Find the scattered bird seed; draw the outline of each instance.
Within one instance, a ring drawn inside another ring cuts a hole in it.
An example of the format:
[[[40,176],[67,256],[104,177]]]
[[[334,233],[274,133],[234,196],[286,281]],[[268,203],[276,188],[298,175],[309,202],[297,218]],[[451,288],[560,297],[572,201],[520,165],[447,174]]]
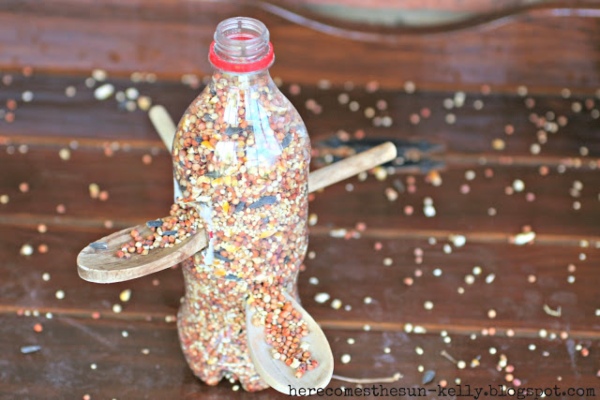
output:
[[[94,69],[92,72],[91,77],[96,81],[101,82],[106,80],[107,76],[108,75],[106,71],[101,69]]]
[[[20,348],[20,352],[23,354],[31,354],[39,351],[43,348],[39,345],[26,345],[28,346],[23,346]]]
[[[330,295],[327,293],[320,292],[322,293],[317,293],[314,298],[314,300],[318,303],[322,304],[326,302],[330,299]]]
[[[343,354],[340,359],[340,361],[344,364],[348,364],[351,360],[351,356],[348,354]]]
[[[114,93],[115,89],[113,85],[108,83],[100,86],[96,88],[94,92],[94,96],[97,100],[101,101],[106,100],[111,97]]]
[[[27,102],[31,102],[33,100],[34,96],[33,92],[29,91],[24,91],[21,96],[22,100],[27,103]]]
[[[68,161],[70,159],[71,155],[71,153],[69,149],[67,148],[63,148],[59,150],[59,158],[64,161]]]
[[[331,303],[331,307],[334,309],[340,309],[342,306],[342,301],[338,299],[334,299]]]
[[[120,293],[119,298],[122,302],[127,302],[130,300],[132,291],[129,289],[125,289],[127,290],[124,290]]]
[[[77,91],[76,87],[72,86],[69,86],[65,88],[65,95],[70,98],[74,97],[76,95]]]
[[[511,238],[511,242],[516,245],[525,245],[525,244],[533,242],[536,236],[536,233],[532,231],[528,231],[530,232],[524,232],[517,235]]]
[[[105,242],[93,242],[89,244],[89,247],[96,250],[104,250],[108,249],[108,244]]]
[[[34,250],[33,246],[32,246],[29,244],[25,244],[21,247],[20,252],[20,254],[24,256],[30,256],[33,254]]]
[[[523,181],[518,179],[516,180],[514,180],[512,185],[513,189],[517,192],[521,192],[525,189],[525,185]]]
[[[461,247],[465,245],[466,241],[466,237],[462,235],[450,235],[449,239],[453,244],[456,247]]]
[[[421,384],[424,385],[431,383],[435,378],[436,374],[435,371],[431,370],[428,370],[424,372],[422,379]]]

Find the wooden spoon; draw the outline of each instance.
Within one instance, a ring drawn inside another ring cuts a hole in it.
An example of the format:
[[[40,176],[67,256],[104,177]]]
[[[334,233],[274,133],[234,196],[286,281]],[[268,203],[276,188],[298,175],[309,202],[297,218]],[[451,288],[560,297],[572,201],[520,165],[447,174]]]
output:
[[[295,377],[293,369],[280,360],[274,359],[271,352],[272,347],[265,342],[265,328],[261,325],[255,326],[252,322],[255,310],[250,302],[246,307],[246,324],[248,345],[250,356],[257,371],[263,380],[277,391],[290,395],[294,394],[301,395],[316,394],[317,389],[326,387],[332,378],[334,366],[333,355],[328,340],[320,327],[305,309],[291,296],[283,290],[284,297],[292,303],[294,309],[300,312],[307,325],[309,334],[301,340],[309,344],[308,349],[318,362],[318,366],[313,371],[308,371],[300,378]],[[310,394],[309,389],[315,389]]]
[[[191,237],[171,247],[152,249],[148,255],[134,255],[127,259],[120,259],[115,256],[115,252],[125,243],[131,240],[129,233],[134,229],[142,233],[151,233],[145,225],[137,225],[109,235],[87,246],[79,253],[77,260],[79,276],[85,280],[97,283],[111,283],[124,281],[148,275],[168,268],[184,260],[201,250],[207,245],[206,232],[202,230]],[[396,159],[396,148],[390,141],[311,173],[308,180],[309,193],[318,190],[381,164]]]
[[[131,240],[130,232],[135,229],[145,237],[152,232],[144,225],[139,225],[116,232],[88,245],[79,253],[77,260],[79,276],[84,280],[97,283],[111,283],[129,280],[148,275],[165,269],[180,263],[208,245],[206,233],[202,231],[171,247],[157,248],[150,251],[148,255],[133,255],[128,259],[119,259],[115,254],[123,245]]]

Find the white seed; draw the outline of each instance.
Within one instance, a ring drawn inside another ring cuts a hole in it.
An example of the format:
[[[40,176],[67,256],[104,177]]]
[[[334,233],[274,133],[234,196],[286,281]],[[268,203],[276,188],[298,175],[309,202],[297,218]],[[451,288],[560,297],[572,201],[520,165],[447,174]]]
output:
[[[516,179],[518,180],[514,180],[512,184],[513,189],[517,192],[522,192],[525,188],[525,184],[522,180]]]
[[[23,101],[26,102],[30,102],[33,100],[34,96],[33,92],[29,91],[24,91],[21,96]]]
[[[436,214],[436,209],[431,205],[425,205],[423,209],[424,215],[427,217],[434,217]]]
[[[314,299],[316,302],[321,304],[326,302],[330,299],[330,295],[328,293],[320,292],[322,293],[317,293],[314,298]]]
[[[107,72],[105,70],[99,69],[94,69],[92,72],[92,78],[96,81],[102,81],[106,80],[107,76]]]
[[[404,84],[404,90],[407,91],[405,92],[410,94],[415,92],[416,88],[416,86],[414,82],[410,81],[406,81]]]
[[[29,244],[23,244],[20,250],[20,254],[24,256],[28,256],[32,255],[34,251],[33,247]]]
[[[340,309],[342,306],[342,301],[338,299],[334,299],[331,303],[331,307],[335,309]]]
[[[71,155],[71,153],[69,149],[67,148],[63,148],[59,150],[59,157],[61,160],[66,161],[70,159]]]
[[[536,235],[536,233],[532,231],[528,232],[524,232],[519,234],[514,237],[514,244],[517,245],[524,245],[531,242],[535,239]]]
[[[102,85],[95,89],[94,93],[94,97],[98,100],[102,101],[107,99],[113,95],[115,89],[113,85],[108,83],[103,85]]]
[[[72,86],[69,86],[65,88],[65,95],[70,98],[75,96],[77,92],[77,91],[76,87]]]
[[[432,310],[434,306],[433,302],[429,301],[426,301],[424,304],[424,308],[427,310]]]
[[[462,235],[450,235],[449,239],[453,244],[456,247],[461,247],[465,245],[466,241],[466,237]]]
[[[414,333],[417,334],[423,334],[427,333],[426,329],[422,326],[415,326],[413,330]]]
[[[60,300],[65,298],[65,292],[62,290],[58,290],[57,292],[56,290],[55,297]]]
[[[127,302],[129,301],[131,297],[131,293],[132,293],[130,289],[125,289],[127,290],[123,290],[120,294],[119,297],[122,302]]]
[[[132,100],[136,100],[139,96],[139,92],[137,88],[131,87],[127,89],[126,88],[125,94],[128,99]]]
[[[343,354],[340,359],[343,364],[346,364],[350,362],[351,360],[351,356],[348,354]]]

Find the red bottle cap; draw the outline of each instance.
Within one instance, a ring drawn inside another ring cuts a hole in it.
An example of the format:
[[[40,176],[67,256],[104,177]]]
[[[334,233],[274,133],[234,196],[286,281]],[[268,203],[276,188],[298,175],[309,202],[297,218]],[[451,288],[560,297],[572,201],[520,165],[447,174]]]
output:
[[[221,70],[229,72],[244,73],[259,71],[270,67],[274,60],[274,50],[271,42],[268,43],[268,51],[266,55],[258,60],[248,63],[238,63],[230,62],[217,55],[214,48],[216,43],[213,41],[210,46],[209,53],[209,60],[214,67]]]

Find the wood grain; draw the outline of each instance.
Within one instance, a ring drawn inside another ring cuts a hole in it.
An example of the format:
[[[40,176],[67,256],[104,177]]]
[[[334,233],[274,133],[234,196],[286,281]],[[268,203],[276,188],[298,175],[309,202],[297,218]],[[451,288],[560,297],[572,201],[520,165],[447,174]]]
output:
[[[305,271],[300,274],[299,291],[303,306],[325,328],[359,330],[369,324],[373,330],[392,332],[403,329],[406,323],[424,327],[431,333],[445,331],[460,334],[476,333],[494,327],[501,336],[511,329],[516,337],[536,337],[541,328],[555,334],[566,332],[573,338],[596,338],[600,323],[595,315],[597,307],[596,290],[600,282],[596,271],[600,253],[593,242],[587,249],[577,246],[548,246],[535,243],[523,246],[466,241],[464,246],[457,248],[449,237],[438,237],[433,245],[428,238],[381,239],[368,237],[368,227],[361,239],[347,239],[311,234]],[[83,281],[76,274],[76,255],[83,246],[103,235],[106,230],[89,229],[81,230],[49,225],[47,233],[39,234],[34,227],[13,227],[2,225],[0,231],[0,278],[5,283],[0,301],[0,312],[11,313],[20,310],[34,310],[81,318],[97,313],[104,319],[165,321],[174,319],[183,293],[183,280],[178,267],[131,281],[105,285],[98,285]],[[28,257],[18,254],[24,244],[32,245],[35,253]],[[328,293],[331,300],[319,304],[314,297],[319,293]],[[122,303],[118,297],[125,290],[131,290],[131,300]],[[560,309],[560,316],[548,315],[545,305],[552,310]],[[335,309],[330,304],[335,299],[341,300],[341,309]],[[123,310],[116,314],[111,307],[119,303]],[[47,253],[39,253],[39,245],[47,245]],[[433,303],[433,310],[425,309],[425,302]],[[497,313],[493,319],[487,316],[491,309]],[[65,293],[63,300],[56,297],[57,291]],[[422,262],[414,255],[422,250]],[[478,276],[474,271],[476,265],[482,269]],[[569,284],[569,276],[575,281]]]
[[[298,286],[303,306],[322,326],[332,347],[336,374],[353,378],[385,378],[384,388],[437,389],[439,384],[525,388],[595,388],[596,392],[554,396],[563,399],[597,397],[599,337],[598,303],[600,234],[598,104],[600,27],[597,0],[553,1],[520,7],[514,2],[493,3],[502,9],[474,13],[466,19],[428,27],[368,25],[329,17],[310,0],[301,3],[281,0],[211,2],[158,0],[142,1],[9,0],[0,2],[0,286],[0,398],[87,398],[278,399],[289,398],[272,390],[249,394],[226,382],[209,388],[193,376],[181,355],[174,321],[184,287],[178,266],[131,281],[99,286],[82,280],[76,274],[76,254],[89,243],[112,232],[166,214],[172,200],[172,161],[141,106],[160,103],[176,121],[199,91],[210,67],[205,56],[216,24],[228,16],[245,15],[261,19],[269,27],[278,59],[270,72],[300,112],[312,137],[314,167],[323,166],[336,150],[324,144],[330,138],[400,139],[439,145],[441,152],[419,155],[443,165],[438,175],[399,170],[393,174],[352,178],[311,196],[310,245]],[[114,85],[115,94],[134,87],[144,99],[139,105],[136,98],[96,100],[93,92],[102,84]],[[489,7],[490,1],[419,2],[419,8]],[[529,228],[537,234],[532,242],[518,247],[512,241]],[[417,1],[385,2],[393,9],[416,7]],[[109,73],[105,81],[87,80],[97,67]],[[98,184],[103,199],[90,197],[90,183]],[[329,388],[358,387],[352,383],[332,380]],[[354,0],[327,1],[329,5],[357,6]],[[38,352],[23,354],[21,346],[41,345]],[[432,201],[436,216],[423,208]]]
[[[174,324],[137,321],[90,320],[69,318],[20,317],[3,315],[0,319],[5,331],[0,337],[0,348],[10,368],[4,370],[0,395],[33,399],[89,396],[93,398],[163,398],[214,399],[235,397],[241,399],[285,399],[290,397],[271,390],[255,393],[233,392],[234,385],[224,382],[215,387],[209,387],[199,382],[187,367],[180,351]],[[395,383],[381,384],[385,388],[420,388],[438,390],[437,385],[444,380],[449,387],[457,388],[456,379],[473,387],[497,387],[506,383],[507,370],[499,366],[502,354],[514,369],[511,374],[521,382],[522,387],[567,387],[597,388],[596,362],[593,356],[584,357],[578,348],[585,348],[592,354],[600,350],[598,341],[569,341],[567,347],[559,341],[538,338],[522,339],[478,335],[475,339],[459,335],[450,335],[446,344],[440,335],[418,334],[326,330],[337,361],[344,354],[351,354],[351,360],[348,364],[336,363],[336,374],[354,378],[388,377],[399,372],[403,377]],[[418,365],[435,373],[432,383],[422,384],[424,373],[417,370]],[[19,347],[33,344],[41,346],[41,350],[32,354],[20,354]],[[461,369],[439,354],[443,351],[458,361],[464,361],[467,368]],[[329,387],[358,387],[334,379]],[[562,360],[573,359],[572,365],[566,371]],[[39,322],[44,330],[36,334],[32,327]],[[475,358],[478,364],[470,365]]]
[[[484,154],[489,157],[529,157],[540,165],[547,159],[556,163],[565,158],[582,158],[582,146],[589,158],[600,158],[600,139],[597,134],[598,99],[591,95],[563,98],[558,88],[551,96],[541,96],[530,92],[526,97],[518,94],[518,84],[512,85],[510,94],[482,94],[479,89],[469,92],[466,87],[456,88],[464,93],[422,91],[418,86],[415,93],[385,90],[372,84],[367,87],[358,85],[351,89],[340,86],[324,89],[311,85],[299,85],[300,94],[289,91],[294,81],[283,81],[282,90],[302,115],[314,145],[340,131],[353,135],[358,131],[363,131],[366,137],[388,137],[423,140],[444,145],[449,152],[478,157]],[[0,104],[13,100],[18,101],[13,123],[0,119],[2,140],[19,144],[44,144],[54,146],[67,146],[74,140],[81,147],[105,147],[116,141],[122,147],[128,146],[154,152],[164,147],[150,122],[148,114],[138,108],[132,112],[125,111],[125,102],[117,101],[114,96],[104,101],[94,99],[94,88],[87,88],[84,83],[85,77],[57,77],[40,73],[26,78],[20,74],[14,74],[12,84],[0,90]],[[116,92],[133,88],[156,104],[164,106],[173,120],[177,122],[187,106],[201,90],[177,82],[135,83],[128,79],[120,79],[110,76],[106,82],[96,83],[95,87],[108,83],[114,86]],[[498,139],[504,141],[504,151],[495,150],[492,143]],[[29,91],[34,95],[32,102],[21,101],[22,93]],[[306,107],[309,101],[315,101],[320,108],[320,113]],[[65,90],[70,87],[77,92],[71,97],[66,96]],[[536,155],[531,150],[533,144],[540,145],[540,153]],[[383,126],[381,120],[387,116],[392,126]],[[350,110],[350,102],[355,102],[359,109],[354,112]],[[371,118],[365,116],[367,108],[374,114]],[[454,123],[448,123],[449,114],[455,118]],[[507,127],[512,129],[512,135],[505,134]],[[558,125],[559,119],[566,125]]]
[[[416,82],[419,87],[453,90],[491,85],[495,90],[506,90],[516,84],[527,84],[534,91],[555,93],[566,86],[576,92],[592,93],[600,84],[597,67],[600,56],[596,45],[600,31],[594,18],[587,18],[585,14],[553,12],[554,3],[540,13],[524,13],[520,18],[485,21],[489,23],[437,35],[406,35],[406,31],[388,32],[382,29],[364,32],[364,27],[331,23],[299,14],[289,3],[272,1],[215,3],[206,1],[177,3],[161,0],[100,3],[55,0],[42,4],[30,1],[5,1],[0,7],[0,39],[3,44],[0,69],[17,69],[30,65],[34,70],[67,74],[101,68],[118,75],[127,76],[136,71],[151,71],[163,78],[179,80],[182,74],[191,72],[205,74],[210,70],[206,57],[216,22],[239,14],[262,19],[270,29],[277,54],[277,62],[272,72],[291,82],[312,83],[319,79],[328,79],[337,84],[352,81],[361,85],[375,79],[384,87],[400,90],[407,79]],[[594,10],[598,7],[596,2],[576,2]],[[310,57],[305,49],[311,49]]]
[[[391,228],[398,231],[437,230],[474,234],[478,232],[498,232],[506,235],[518,233],[527,225],[540,234],[574,235],[579,239],[592,240],[600,234],[597,226],[588,222],[600,219],[600,207],[594,171],[566,167],[564,172],[557,166],[549,166],[547,176],[541,176],[539,168],[499,164],[487,166],[454,166],[440,173],[442,186],[433,186],[426,176],[389,176],[382,182],[370,175],[364,183],[355,178],[333,186],[316,195],[308,209],[320,219],[319,225],[328,228],[349,228],[362,221],[372,228]],[[107,224],[120,228],[139,224],[167,213],[172,202],[172,167],[169,155],[164,150],[151,157],[151,165],[141,162],[146,152],[134,149],[116,151],[109,156],[99,149],[72,149],[68,162],[59,158],[58,149],[31,146],[25,154],[0,152],[0,163],[13,173],[0,176],[0,193],[9,195],[9,203],[2,205],[0,220],[34,224],[39,222],[103,226]],[[108,199],[104,201],[90,197],[89,186],[93,182],[108,193]],[[425,198],[432,198],[436,216],[426,217],[423,211]],[[523,191],[506,194],[517,180],[523,182]],[[385,192],[390,189],[397,192],[398,199],[390,202]],[[18,187],[24,182],[29,186],[24,194]],[[59,214],[56,207],[65,205],[65,214]],[[407,207],[412,207],[412,215],[407,214]],[[572,189],[582,184],[581,191]],[[409,186],[414,186],[414,193],[409,191]],[[474,174],[472,182],[466,178]],[[574,210],[575,202],[581,206]],[[414,185],[408,183],[413,178]]]

